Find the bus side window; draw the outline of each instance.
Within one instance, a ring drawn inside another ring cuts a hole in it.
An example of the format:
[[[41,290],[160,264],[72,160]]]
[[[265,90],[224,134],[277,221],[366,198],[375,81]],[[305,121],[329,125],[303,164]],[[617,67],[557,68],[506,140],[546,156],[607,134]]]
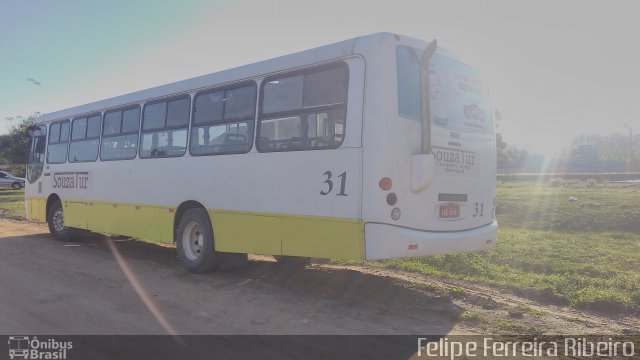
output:
[[[135,158],[138,150],[138,136],[140,120],[140,107],[136,106],[132,108],[110,111],[105,114],[103,124],[103,131],[100,154],[101,160],[129,160]]]
[[[187,131],[189,120],[191,98],[187,96],[180,97],[144,105],[142,120],[142,132],[139,150],[140,158],[179,157],[185,154],[187,143]]]
[[[49,135],[49,145],[47,148],[47,162],[53,164],[63,163],[66,162],[67,158],[69,135],[69,126],[70,122],[67,120],[50,124],[51,129]]]
[[[346,115],[349,70],[345,62],[339,62],[331,65],[266,78],[262,86],[262,94],[261,113],[258,123],[259,140],[256,146],[260,152],[325,149],[336,149],[343,143]]]
[[[189,149],[191,156],[246,153],[250,150],[253,142],[253,135],[257,89],[255,82],[247,84],[235,85],[229,88],[209,90],[197,94],[194,101],[193,117]]]
[[[71,128],[71,141],[69,145],[69,162],[92,162],[97,160],[98,156],[101,121],[101,114],[97,114],[87,117],[77,118],[73,120]]]

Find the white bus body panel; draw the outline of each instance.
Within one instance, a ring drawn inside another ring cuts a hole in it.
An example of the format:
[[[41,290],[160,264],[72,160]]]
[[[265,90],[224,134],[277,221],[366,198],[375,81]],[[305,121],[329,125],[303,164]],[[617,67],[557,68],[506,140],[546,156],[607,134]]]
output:
[[[458,133],[456,140],[463,146],[452,150],[473,153],[475,157],[472,169],[461,175],[445,173],[440,162],[434,161],[436,153],[449,146],[451,131],[432,125],[431,130],[433,153],[425,155],[434,162],[425,169],[412,169],[412,157],[421,152],[421,121],[401,117],[398,113],[398,83],[396,71],[396,46],[409,46],[424,49],[428,43],[406,37],[389,34],[380,37],[360,39],[354,49],[367,60],[367,76],[363,136],[363,220],[365,227],[366,257],[372,259],[381,258],[430,255],[458,251],[472,251],[492,247],[495,243],[495,231],[494,212],[496,160],[494,134]],[[458,194],[466,196],[466,201],[456,203],[460,208],[460,216],[452,220],[439,218],[439,206],[446,201],[439,201],[439,194]],[[430,176],[425,187],[414,189],[415,177]],[[392,179],[392,188],[388,191],[381,190],[379,180],[384,177]],[[397,195],[397,204],[387,205],[386,197],[391,191]],[[391,215],[392,208],[397,208],[402,212],[399,220],[392,220]],[[474,216],[476,203],[484,205],[482,216]],[[418,244],[419,251],[407,251],[407,245]],[[446,50],[439,49],[437,53],[448,55]],[[421,162],[414,161],[414,167]]]
[[[367,223],[365,227],[365,252],[367,260],[376,260],[396,258],[416,257],[487,250],[495,247],[495,241],[497,229],[497,221],[480,228],[456,232],[437,232],[423,231],[385,224]]]

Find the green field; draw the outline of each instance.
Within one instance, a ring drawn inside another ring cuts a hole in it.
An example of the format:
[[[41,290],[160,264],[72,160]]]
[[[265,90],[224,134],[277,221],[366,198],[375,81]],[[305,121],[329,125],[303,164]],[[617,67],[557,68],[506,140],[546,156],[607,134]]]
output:
[[[0,217],[17,218],[24,218],[25,214],[24,201],[24,190],[10,190],[0,189]]]
[[[640,311],[640,185],[605,184],[589,181],[568,180],[539,183],[506,183],[497,185],[497,216],[499,223],[498,242],[495,249],[481,253],[448,255],[416,259],[390,260],[377,265],[411,270],[447,278],[469,280],[498,286],[512,292],[544,301],[616,313]]]

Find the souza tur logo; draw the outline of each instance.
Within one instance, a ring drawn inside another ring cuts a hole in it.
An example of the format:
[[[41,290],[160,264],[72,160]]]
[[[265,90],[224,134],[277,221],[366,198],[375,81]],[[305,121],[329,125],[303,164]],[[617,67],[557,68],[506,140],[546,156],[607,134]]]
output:
[[[67,351],[72,349],[73,345],[71,341],[58,341],[54,339],[39,340],[37,337],[21,336],[10,336],[8,341],[9,349],[9,359],[19,359],[40,360],[53,359],[62,360],[67,359]]]
[[[57,173],[53,173],[52,179],[53,181],[53,189],[87,189],[89,184],[90,177],[88,172],[61,172]]]

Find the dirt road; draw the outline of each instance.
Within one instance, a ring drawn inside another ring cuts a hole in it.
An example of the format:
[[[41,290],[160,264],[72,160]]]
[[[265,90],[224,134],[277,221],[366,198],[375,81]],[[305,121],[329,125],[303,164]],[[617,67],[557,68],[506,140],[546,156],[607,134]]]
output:
[[[300,270],[287,269],[275,263],[270,257],[252,256],[245,266],[204,275],[192,275],[183,270],[175,259],[175,249],[131,240],[113,240],[97,236],[84,238],[72,243],[62,243],[50,239],[45,225],[0,219],[0,334],[172,334],[461,334],[500,332],[539,332],[560,334],[619,333],[640,328],[640,318],[629,316],[609,317],[536,302],[476,284],[449,282],[416,274],[369,267],[315,264]]]

